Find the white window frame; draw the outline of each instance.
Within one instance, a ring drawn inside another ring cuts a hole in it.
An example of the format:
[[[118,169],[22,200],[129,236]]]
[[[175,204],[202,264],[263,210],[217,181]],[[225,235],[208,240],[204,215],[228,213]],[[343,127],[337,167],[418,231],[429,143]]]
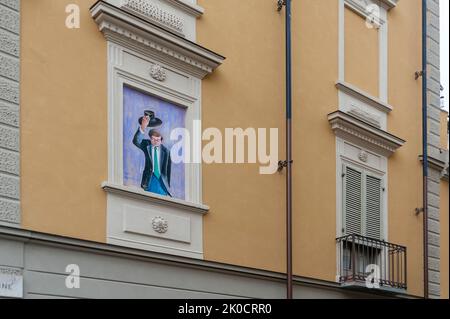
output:
[[[381,155],[361,146],[338,137],[336,139],[336,163],[337,167],[336,172],[336,194],[337,198],[336,211],[336,238],[342,237],[345,234],[342,234],[344,213],[343,202],[343,181],[342,183],[345,165],[368,172],[375,177],[380,178],[384,189],[382,201],[382,213],[381,217],[382,221],[381,229],[382,227],[381,236],[383,240],[388,241],[388,186],[387,157]],[[369,157],[373,158],[373,161],[364,162],[360,160],[358,151],[363,152]]]
[[[388,187],[388,158],[370,149],[370,145],[364,146],[364,141],[358,144],[337,136],[336,139],[336,238],[344,237],[345,233],[343,233],[344,221],[343,179],[344,169],[346,165],[352,167],[368,172],[375,177],[380,178],[384,189],[382,200],[381,229],[381,239],[388,242],[388,220],[389,216],[388,209],[389,192]],[[341,260],[339,260],[339,243],[336,246],[336,282],[340,282],[340,274]]]
[[[192,143],[201,143],[201,137],[198,133],[201,129],[201,80],[193,77],[183,72],[161,62],[152,60],[143,55],[113,43],[108,43],[109,69],[109,94],[108,111],[109,117],[108,136],[109,144],[108,151],[109,157],[108,182],[117,185],[123,185],[123,87],[126,85],[145,94],[167,101],[186,110],[185,128],[189,131]],[[185,204],[202,204],[202,174],[201,164],[185,164]],[[186,81],[185,86],[190,87],[190,92],[183,92],[179,87],[162,84],[148,76],[145,79],[145,73],[137,70],[149,70],[154,63],[162,66],[167,72],[183,77]],[[124,56],[135,57],[134,61],[130,63],[124,62]],[[198,125],[194,128],[194,121],[198,121]],[[170,198],[165,199],[169,201],[174,201]],[[196,129],[198,134],[193,134]],[[130,191],[134,190],[130,186]],[[138,125],[136,122],[136,130]]]
[[[366,6],[371,5],[377,5],[380,10],[380,16],[375,26],[379,32],[379,59],[378,63],[379,71],[379,79],[378,77],[379,87],[378,97],[383,103],[388,103],[388,11],[389,7],[382,1],[366,0],[339,0],[339,82],[346,82],[345,79],[345,10],[347,9],[351,10],[360,15],[363,23],[365,19],[369,17],[369,14],[366,10]]]
[[[350,114],[352,113],[359,118],[376,126],[386,131],[387,129],[387,116],[394,109],[388,102],[388,89],[389,85],[388,78],[388,10],[394,7],[397,1],[383,0],[379,1],[373,0],[339,0],[338,27],[338,78],[336,82],[336,87],[338,90],[339,110]],[[379,52],[378,53],[379,59],[378,63],[379,73],[378,77],[379,89],[377,96],[373,96],[367,92],[359,88],[353,83],[346,82],[345,73],[345,10],[351,10],[357,13],[361,18],[361,23],[365,23],[364,20],[370,15],[366,10],[366,6],[371,4],[380,6],[380,16],[377,22],[378,30],[379,34],[378,41]]]
[[[199,259],[203,259],[203,215],[209,212],[209,207],[202,204],[202,181],[200,160],[185,164],[185,199],[183,200],[146,192],[139,187],[123,186],[123,142],[123,118],[123,87],[127,85],[144,93],[169,102],[186,109],[185,127],[190,133],[190,156],[201,160],[201,81],[224,61],[224,57],[195,44],[195,19],[203,13],[200,7],[175,0],[168,1],[150,0],[132,0],[136,8],[122,7],[122,0],[108,0],[108,2],[97,2],[91,9],[91,14],[107,41],[108,113],[108,180],[102,183],[102,188],[107,192],[107,243],[139,249]],[[175,26],[184,26],[180,30],[180,35],[170,31],[173,26],[173,19],[180,19]],[[195,149],[200,154],[193,154]]]

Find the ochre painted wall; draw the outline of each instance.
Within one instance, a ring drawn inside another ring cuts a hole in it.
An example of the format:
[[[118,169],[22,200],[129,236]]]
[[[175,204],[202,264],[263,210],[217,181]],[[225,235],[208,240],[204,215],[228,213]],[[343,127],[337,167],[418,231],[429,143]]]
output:
[[[101,182],[107,180],[107,132],[106,41],[88,12],[94,0],[22,0],[21,5],[21,190],[22,226],[27,229],[98,241],[105,241],[106,231],[106,196],[100,186]],[[66,15],[65,10],[66,4],[79,4],[81,11],[81,29],[68,29],[65,25]]]
[[[294,116],[293,145],[295,166],[293,175],[294,183],[294,197],[293,201],[294,215],[294,245],[294,273],[298,275],[334,281],[336,276],[336,139],[327,119],[328,114],[338,109],[338,99],[337,90],[334,85],[338,77],[338,1],[333,0],[309,1],[293,1],[293,31],[294,95]]]
[[[423,236],[422,215],[416,216],[415,209],[422,206],[422,169],[418,156],[422,154],[421,115],[421,82],[414,79],[414,72],[421,67],[421,34],[420,23],[416,23],[421,20],[421,0],[416,0],[400,1],[398,7],[389,12],[389,79],[389,103],[393,106],[393,110],[388,116],[388,128],[391,133],[406,140],[405,145],[389,159],[389,181],[388,185],[389,201],[389,241],[407,247],[408,265],[408,293],[415,295],[423,295]]]
[[[202,83],[202,114],[204,127],[217,127],[223,132],[226,127],[259,128],[283,127],[284,119],[284,39],[283,35],[284,21],[282,14],[277,14],[272,0],[252,0],[240,1],[236,0],[218,1],[201,0],[198,4],[204,7],[207,13],[198,22],[198,42],[203,45],[227,57],[226,62]],[[284,178],[283,174],[267,175],[259,175],[258,165],[235,165],[216,164],[203,166],[203,200],[211,209],[204,219],[204,251],[206,259],[258,268],[280,271],[284,268],[285,253],[284,244],[285,237],[284,214]],[[280,143],[284,138],[284,130],[280,129],[279,139]],[[283,145],[278,153],[283,157]]]
[[[294,139],[294,272],[299,275],[335,281],[336,196],[335,159],[335,140],[325,116],[337,108],[337,92],[333,85],[338,75],[337,1],[305,1],[293,4],[294,110],[293,117]],[[228,56],[225,64],[203,84],[203,117],[205,125],[278,127],[284,131],[283,114],[283,21],[273,11],[273,2],[266,1],[251,1],[222,4],[203,0],[199,4],[205,7],[207,13],[200,21],[198,27],[198,42]],[[404,2],[390,13],[389,44],[389,101],[395,109],[388,117],[390,131],[408,141],[389,161],[389,241],[408,246],[408,293],[418,295],[422,294],[422,220],[414,215],[415,207],[421,207],[422,180],[420,163],[417,158],[421,151],[421,132],[410,127],[420,127],[420,81],[415,81],[412,75],[420,66],[420,31],[417,22],[420,18],[420,0]],[[256,168],[251,172],[244,167],[204,166],[204,200],[213,209],[205,219],[205,255],[207,259],[258,268],[284,271],[284,246],[284,176],[258,176]],[[374,95],[378,95],[378,53],[368,56],[372,62],[370,68],[356,67],[358,61],[351,60],[347,80]],[[377,34],[371,34],[365,47],[372,47],[369,52],[378,52]],[[356,15],[346,14],[351,16],[349,24],[359,24],[360,29],[365,27],[364,20]],[[226,91],[226,99],[216,98]],[[284,143],[284,136],[280,133],[280,145]],[[365,28],[362,32],[377,32]],[[284,150],[279,148],[282,159]],[[233,10],[239,4],[240,10]]]
[[[29,229],[98,241],[105,241],[106,213],[106,197],[99,184],[107,178],[107,125],[106,42],[87,10],[94,1],[24,0],[22,4],[22,69],[21,116],[22,208],[23,226]],[[336,274],[336,184],[335,137],[327,120],[327,114],[338,109],[338,94],[334,84],[338,77],[338,0],[301,0],[293,3],[293,62],[294,248],[294,272],[298,275],[334,281]],[[284,14],[276,12],[273,0],[219,1],[198,0],[206,13],[198,22],[198,43],[227,56],[225,63],[203,81],[202,111],[204,127],[279,128],[279,159],[285,159],[284,137]],[[204,217],[204,250],[206,259],[227,263],[285,272],[285,173],[260,176],[257,165],[203,165],[203,200],[212,210]],[[389,131],[408,141],[389,161],[389,241],[408,246],[408,293],[418,295],[422,294],[422,220],[414,215],[414,209],[422,205],[421,166],[417,156],[421,153],[421,139],[420,124],[420,102],[421,82],[414,80],[414,72],[420,68],[420,0],[400,1],[389,14],[389,102],[394,108],[388,119]],[[368,58],[373,61],[368,68],[357,67],[362,61],[355,58],[349,64],[347,80],[374,95],[378,94],[378,52],[371,48]],[[65,27],[65,6],[69,3],[78,3],[82,10],[81,30],[70,30]],[[362,32],[377,32],[365,29],[364,19],[347,13]],[[369,40],[365,48],[378,45]]]
[[[338,2],[334,0],[313,1],[308,0],[293,3],[293,99],[294,215],[294,269],[296,274],[331,280],[335,280],[335,139],[327,120],[327,114],[337,109],[337,91],[334,85],[338,75],[337,46]],[[200,43],[225,55],[228,59],[214,74],[203,82],[203,122],[205,126],[232,127],[279,127],[280,159],[284,159],[285,120],[284,89],[284,14],[275,12],[274,2],[269,0],[227,1],[203,1],[198,3],[205,8],[206,15],[200,19],[198,26],[198,39]],[[211,212],[205,217],[204,244],[206,259],[278,271],[285,271],[285,174],[259,175],[256,167],[213,165],[205,165],[203,170],[204,200],[211,208]]]
[[[362,17],[346,6],[345,11],[345,62],[345,81],[358,87],[375,97],[379,97],[379,32],[377,28],[368,28],[366,24],[366,19]]]

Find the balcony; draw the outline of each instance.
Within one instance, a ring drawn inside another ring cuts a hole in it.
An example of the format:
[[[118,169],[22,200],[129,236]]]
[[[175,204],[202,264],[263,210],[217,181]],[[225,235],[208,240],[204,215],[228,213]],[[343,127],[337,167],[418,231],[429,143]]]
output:
[[[371,238],[353,234],[342,237],[337,239],[338,251],[338,279],[342,286],[347,287],[375,288],[386,291],[395,292],[404,292],[407,287],[407,251],[406,247]]]

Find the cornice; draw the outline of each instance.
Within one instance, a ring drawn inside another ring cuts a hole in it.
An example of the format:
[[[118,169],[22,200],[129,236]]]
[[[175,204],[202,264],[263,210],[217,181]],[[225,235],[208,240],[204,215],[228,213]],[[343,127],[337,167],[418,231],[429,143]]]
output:
[[[397,149],[404,145],[405,141],[404,140],[389,133],[377,127],[371,125],[353,116],[341,111],[337,111],[328,115],[328,120],[332,129],[336,135],[345,138],[350,138],[359,141],[378,152],[388,156],[392,155]]]
[[[91,9],[91,15],[106,38],[110,41],[146,54],[155,55],[159,56],[162,61],[170,62],[181,69],[198,77],[202,78],[211,73],[223,62],[225,58],[219,54],[215,53],[172,32],[165,30],[156,24],[145,20],[138,16],[133,14],[128,11],[112,5],[103,1],[98,1]]]
[[[444,171],[442,177],[442,179],[448,182],[449,182],[449,168],[447,165],[447,167]]]
[[[430,156],[429,155],[428,160],[429,167],[439,171],[443,171],[447,166],[446,162],[445,162],[440,159],[438,159]],[[423,161],[423,156],[421,155],[420,154],[419,159],[422,163]]]
[[[449,157],[449,151],[447,150],[442,150],[441,153],[441,157],[437,158],[433,156],[428,156],[428,164],[429,168],[431,168],[441,172],[441,178],[444,180],[448,181],[449,179],[449,165],[448,161]],[[419,155],[419,159],[423,164],[423,155]]]

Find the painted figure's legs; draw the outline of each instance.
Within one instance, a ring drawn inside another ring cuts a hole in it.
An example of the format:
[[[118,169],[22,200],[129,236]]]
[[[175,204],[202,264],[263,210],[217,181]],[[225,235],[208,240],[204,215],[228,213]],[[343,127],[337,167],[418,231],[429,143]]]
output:
[[[161,195],[168,196],[169,194],[165,187],[160,178],[158,178],[154,175],[152,175],[150,183],[148,188],[147,191]]]

